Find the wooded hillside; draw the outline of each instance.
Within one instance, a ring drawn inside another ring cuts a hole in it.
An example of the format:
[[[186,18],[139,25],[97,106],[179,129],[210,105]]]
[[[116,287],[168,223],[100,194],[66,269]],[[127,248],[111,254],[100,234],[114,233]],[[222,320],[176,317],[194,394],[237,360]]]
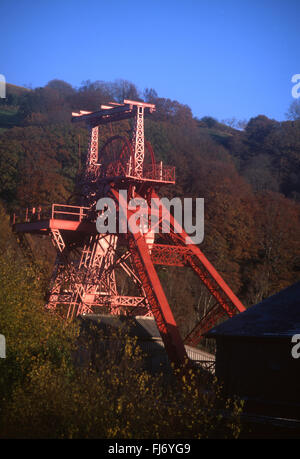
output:
[[[205,197],[205,238],[201,248],[242,301],[249,306],[300,279],[299,233],[300,179],[300,119],[281,122],[272,120],[263,115],[250,119],[243,129],[234,128],[238,123],[222,123],[208,116],[198,120],[187,105],[158,96],[154,89],[146,89],[142,95],[133,83],[121,80],[112,83],[87,81],[77,90],[64,81],[52,80],[45,87],[21,91],[8,86],[7,98],[0,101],[0,197],[7,212],[20,208],[39,204],[43,206],[53,202],[64,203],[73,192],[75,179],[87,149],[87,131],[70,123],[71,112],[75,110],[96,110],[101,104],[111,101],[122,102],[124,98],[147,101],[156,104],[157,111],[145,121],[146,138],[151,142],[157,159],[176,166],[177,184],[161,191],[167,196],[192,197]],[[208,305],[209,298],[192,274],[188,276],[178,268],[160,270],[160,276],[167,286],[167,292],[183,334],[187,333]],[[119,130],[128,135],[131,127],[129,121],[123,121],[118,128],[113,126],[114,134]],[[100,138],[102,143],[113,133],[109,127],[101,128]],[[41,258],[39,246],[32,241],[37,253],[37,258]]]

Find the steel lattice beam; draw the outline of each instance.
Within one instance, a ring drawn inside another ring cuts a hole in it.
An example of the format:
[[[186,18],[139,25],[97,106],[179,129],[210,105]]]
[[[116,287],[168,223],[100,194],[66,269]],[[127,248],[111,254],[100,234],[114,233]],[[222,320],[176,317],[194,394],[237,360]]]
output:
[[[189,248],[181,246],[176,245],[154,244],[151,250],[151,256],[153,263],[159,265],[180,266],[184,266],[188,265],[188,256],[192,254]]]

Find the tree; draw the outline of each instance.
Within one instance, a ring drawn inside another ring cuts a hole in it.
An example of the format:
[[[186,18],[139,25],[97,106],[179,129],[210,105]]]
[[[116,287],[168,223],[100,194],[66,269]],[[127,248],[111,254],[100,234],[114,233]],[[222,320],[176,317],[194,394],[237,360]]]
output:
[[[218,124],[218,121],[214,118],[210,116],[205,116],[200,119],[200,122],[209,128],[213,128],[214,127]]]
[[[99,110],[101,104],[108,103],[113,97],[111,85],[102,81],[98,81],[92,82],[89,80],[83,82],[72,99],[72,108],[78,110],[88,110],[92,111],[95,110]]]
[[[231,118],[230,118],[222,120],[222,124],[223,123],[233,128],[240,130],[244,130],[248,123],[246,119],[242,120],[238,120],[234,117],[233,117]]]
[[[265,143],[266,138],[269,136],[272,131],[276,129],[279,123],[274,120],[272,120],[267,117],[263,115],[258,116],[250,119],[245,129],[245,132],[247,137],[247,141],[250,146],[250,150],[252,155],[258,151],[262,152],[262,147]]]
[[[298,99],[296,100],[295,100],[290,104],[287,114],[286,112],[286,117],[290,120],[299,120],[300,118],[300,100]]]
[[[119,103],[123,103],[124,99],[133,100],[139,101],[141,98],[140,94],[136,86],[131,82],[127,80],[119,79],[118,78],[111,86],[113,94],[114,99]]]
[[[45,87],[53,89],[59,92],[65,100],[66,99],[72,97],[75,93],[76,92],[74,88],[68,83],[62,80],[56,79],[54,79],[49,81]]]
[[[300,231],[300,208],[298,204],[286,198],[282,194],[269,192],[256,194],[256,199],[254,216],[255,224],[255,235],[254,242],[258,245],[257,257],[253,258],[254,264],[254,268],[249,275],[249,290],[252,303],[256,303],[288,286],[297,281],[299,277]]]
[[[143,94],[145,102],[150,103],[156,104],[155,103],[155,102],[158,97],[158,95],[154,88],[146,88]]]

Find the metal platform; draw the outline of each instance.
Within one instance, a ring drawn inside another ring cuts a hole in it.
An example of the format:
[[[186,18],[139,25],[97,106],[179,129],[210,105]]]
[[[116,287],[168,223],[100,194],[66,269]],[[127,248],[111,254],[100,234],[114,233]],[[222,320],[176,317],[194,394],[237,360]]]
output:
[[[89,208],[84,206],[74,206],[63,204],[52,204],[52,206],[44,209],[42,208],[37,209],[35,208],[27,209],[23,212],[13,214],[13,229],[17,232],[39,233],[43,234],[51,232],[51,230],[60,230],[82,232],[80,233],[96,234],[97,232],[95,221],[97,220],[92,221],[88,216]]]

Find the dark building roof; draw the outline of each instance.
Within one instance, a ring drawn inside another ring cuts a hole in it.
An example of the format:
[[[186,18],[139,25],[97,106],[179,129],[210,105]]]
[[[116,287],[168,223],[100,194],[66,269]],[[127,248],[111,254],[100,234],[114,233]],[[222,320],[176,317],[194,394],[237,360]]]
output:
[[[109,333],[114,330],[123,331],[127,333],[131,336],[136,336],[141,339],[157,339],[161,340],[161,337],[155,321],[152,317],[137,317],[139,316],[131,317],[125,316],[92,314],[89,314],[80,316],[81,320],[83,321],[95,323],[99,329],[103,330],[105,333]]]
[[[289,337],[295,334],[300,334],[300,281],[274,295],[251,307],[210,330],[206,336],[210,338],[221,336],[258,337]]]
[[[146,341],[144,342],[154,341],[163,348],[164,348],[163,342],[154,318],[153,317],[137,316],[107,315],[95,314],[79,315],[83,329],[90,331],[94,324],[97,328],[97,329],[104,333],[104,336],[108,337],[112,336],[113,338],[118,337],[123,333],[133,337],[137,337],[139,341]],[[215,361],[215,356],[214,355],[201,349],[199,349],[186,345],[185,348],[189,357],[193,360],[203,361]]]

